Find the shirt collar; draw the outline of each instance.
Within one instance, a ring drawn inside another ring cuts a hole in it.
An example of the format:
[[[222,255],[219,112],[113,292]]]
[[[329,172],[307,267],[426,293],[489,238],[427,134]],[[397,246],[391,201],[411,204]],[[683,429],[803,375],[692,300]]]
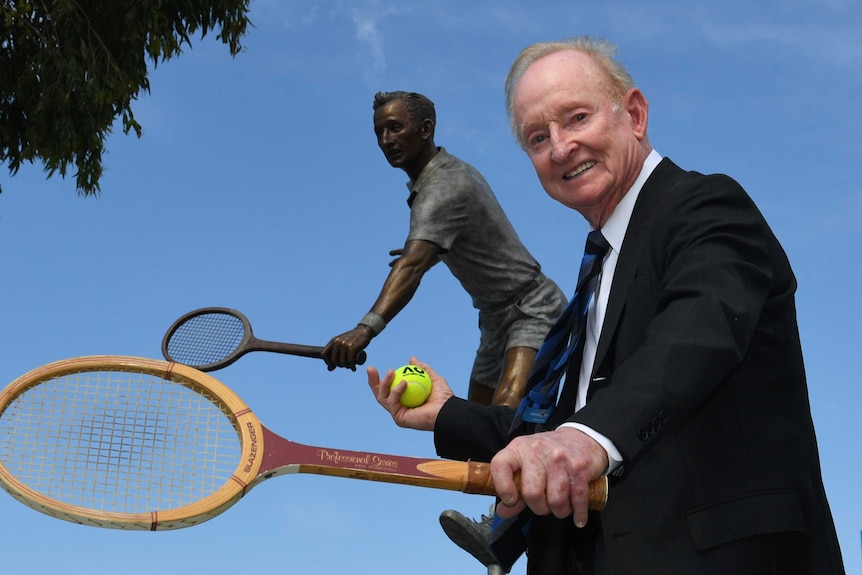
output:
[[[407,200],[408,206],[412,206],[413,201],[417,193],[419,192],[422,185],[439,167],[448,163],[450,156],[446,151],[444,147],[438,147],[435,155],[422,170],[416,181],[407,181],[406,186],[410,193]]]
[[[629,222],[638,196],[644,184],[663,158],[654,148],[648,155],[644,162],[640,172],[634,183],[623,197],[601,229],[603,235],[615,252],[619,254]]]

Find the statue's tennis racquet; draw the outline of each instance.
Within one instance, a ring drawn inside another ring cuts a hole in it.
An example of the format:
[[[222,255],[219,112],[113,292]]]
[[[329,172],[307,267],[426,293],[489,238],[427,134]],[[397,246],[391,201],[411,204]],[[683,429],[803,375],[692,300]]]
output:
[[[252,351],[266,351],[322,359],[323,347],[261,340],[254,336],[250,323],[246,316],[237,310],[220,307],[207,307],[191,311],[178,318],[167,331],[162,342],[162,353],[165,359],[193,367],[202,371],[212,371],[229,366],[245,354]],[[366,361],[365,351],[359,351],[356,362],[359,366]]]
[[[308,473],[463,491],[467,493],[494,494],[488,464],[416,458],[309,446],[289,441],[268,430],[234,392],[207,373],[177,363],[123,356],[90,356],[57,361],[34,370],[18,378],[0,393],[0,485],[19,501],[50,516],[82,524],[121,529],[168,530],[199,524],[225,511],[261,481],[282,473]],[[590,485],[590,507],[602,509],[607,499],[607,481],[604,477]]]

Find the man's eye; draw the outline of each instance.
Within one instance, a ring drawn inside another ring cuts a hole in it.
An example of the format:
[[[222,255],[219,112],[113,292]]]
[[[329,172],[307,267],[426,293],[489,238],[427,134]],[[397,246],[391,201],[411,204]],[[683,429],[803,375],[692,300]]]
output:
[[[570,116],[569,125],[576,124],[580,123],[584,121],[588,118],[588,113],[574,113]]]
[[[547,135],[541,134],[543,135],[537,135],[530,138],[529,142],[533,147],[542,143],[547,139]]]

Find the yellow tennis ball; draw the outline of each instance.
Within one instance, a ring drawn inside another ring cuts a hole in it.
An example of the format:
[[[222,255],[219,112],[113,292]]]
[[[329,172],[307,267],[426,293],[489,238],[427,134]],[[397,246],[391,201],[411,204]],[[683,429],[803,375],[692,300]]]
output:
[[[432,382],[430,377],[421,367],[414,365],[406,365],[396,370],[394,378],[390,388],[397,386],[403,381],[407,381],[407,387],[400,399],[401,404],[406,407],[411,408],[417,407],[425,403],[430,394],[432,386]]]

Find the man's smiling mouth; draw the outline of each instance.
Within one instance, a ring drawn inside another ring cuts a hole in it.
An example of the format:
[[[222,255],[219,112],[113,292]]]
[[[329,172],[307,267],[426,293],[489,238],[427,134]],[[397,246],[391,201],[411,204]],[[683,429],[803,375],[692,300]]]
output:
[[[571,172],[563,176],[563,180],[568,180],[573,178],[596,165],[597,161],[588,161],[581,165]]]

